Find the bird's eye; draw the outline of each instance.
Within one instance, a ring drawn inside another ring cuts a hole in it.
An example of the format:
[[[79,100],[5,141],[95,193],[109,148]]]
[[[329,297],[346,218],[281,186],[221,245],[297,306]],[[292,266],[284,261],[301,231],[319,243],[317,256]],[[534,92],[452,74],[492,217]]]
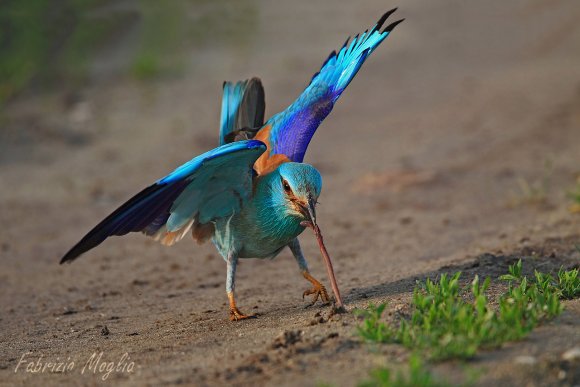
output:
[[[289,184],[286,180],[283,179],[282,182],[283,187],[285,191],[285,192],[290,193],[291,193],[291,188]]]

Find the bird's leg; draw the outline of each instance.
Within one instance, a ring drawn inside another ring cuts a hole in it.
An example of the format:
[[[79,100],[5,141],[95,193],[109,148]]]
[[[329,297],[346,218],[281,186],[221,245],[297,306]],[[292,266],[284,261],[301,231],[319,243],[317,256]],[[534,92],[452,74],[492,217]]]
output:
[[[229,317],[231,321],[236,321],[244,319],[256,317],[253,315],[246,315],[241,312],[237,307],[235,300],[234,292],[235,284],[235,275],[238,257],[236,253],[229,253],[227,260],[227,270],[226,289],[229,301]]]
[[[312,283],[313,287],[303,292],[303,298],[308,295],[313,295],[312,302],[308,305],[310,306],[314,305],[319,297],[326,305],[330,300],[326,289],[320,282],[310,275],[307,264],[302,252],[297,237],[289,245],[290,248],[298,264],[302,274],[308,281]]]
[[[227,293],[229,301],[229,305],[230,310],[229,317],[231,321],[236,321],[244,319],[253,318],[255,318],[255,315],[246,315],[243,313],[237,308],[234,296],[234,292],[233,291]]]

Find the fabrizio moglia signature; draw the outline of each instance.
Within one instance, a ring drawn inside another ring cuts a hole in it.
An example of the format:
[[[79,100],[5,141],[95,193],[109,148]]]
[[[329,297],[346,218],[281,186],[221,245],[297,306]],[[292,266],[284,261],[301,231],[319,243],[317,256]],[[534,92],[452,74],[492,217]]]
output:
[[[42,355],[36,358],[32,357],[33,352],[24,352],[14,370],[15,373],[22,372],[34,374],[49,373],[64,373],[73,372],[78,369],[77,364],[79,364],[80,370],[80,374],[91,374],[100,375],[104,382],[113,373],[133,373],[135,370],[135,362],[131,360],[128,353],[123,354],[117,359],[112,361],[103,359],[103,352],[95,352],[86,359],[78,363],[69,357],[64,362],[57,357],[56,361],[45,360]]]

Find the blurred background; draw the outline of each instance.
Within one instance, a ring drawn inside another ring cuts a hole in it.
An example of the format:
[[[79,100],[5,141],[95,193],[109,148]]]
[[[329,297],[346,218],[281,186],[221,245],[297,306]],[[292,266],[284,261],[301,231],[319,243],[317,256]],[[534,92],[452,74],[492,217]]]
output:
[[[67,0],[56,2],[40,0],[36,1],[7,1],[2,3],[2,80],[1,101],[6,102],[30,87],[60,89],[75,91],[88,84],[129,77],[141,80],[149,80],[165,76],[177,76],[187,71],[195,46],[244,44],[256,29],[258,13],[255,3],[229,1],[197,1],[179,0],[168,2],[142,1],[80,0]]]
[[[96,203],[108,209],[131,192],[161,176],[188,159],[216,145],[222,81],[260,76],[266,85],[267,117],[285,108],[299,94],[330,51],[339,47],[346,37],[370,27],[383,12],[398,4],[374,0],[359,4],[329,1],[281,3],[224,0],[122,1],[98,0],[27,1],[5,0],[0,7],[0,175],[4,181],[4,200],[30,200],[67,205]],[[553,192],[562,203],[574,187],[578,151],[565,152],[568,147],[576,146],[580,95],[579,8],[570,0],[522,0],[507,5],[500,2],[469,4],[449,0],[435,3],[412,1],[402,4],[397,16],[409,19],[371,57],[313,140],[306,159],[325,171],[334,193],[349,185],[390,207],[392,187],[462,181],[461,190],[451,189],[467,208],[501,203],[548,202],[548,178],[569,180],[567,186]],[[421,198],[421,206],[443,206],[441,199],[434,192]]]
[[[139,235],[111,239],[70,266],[58,266],[59,258],[101,219],[129,197],[184,162],[217,145],[222,81],[260,77],[266,89],[266,117],[284,109],[297,97],[331,51],[340,48],[345,39],[372,26],[385,11],[400,6],[393,18],[406,18],[367,61],[312,140],[305,160],[320,169],[324,179],[319,218],[343,293],[351,303],[359,288],[381,296],[397,294],[396,282],[486,252],[508,251],[553,237],[579,238],[580,172],[580,9],[577,0],[460,1],[379,1],[139,0],[4,0],[0,2],[0,221],[3,227],[0,237],[0,302],[7,310],[4,334],[19,350],[26,347],[29,333],[56,356],[68,345],[86,343],[83,337],[67,344],[51,337],[55,323],[50,316],[68,306],[82,311],[87,301],[93,309],[75,315],[80,324],[91,324],[101,313],[122,315],[116,329],[129,331],[180,312],[187,316],[182,321],[223,321],[225,266],[211,245],[194,246],[189,239],[167,249]],[[238,279],[241,306],[254,305],[267,317],[280,313],[301,313],[300,296],[304,286],[289,252],[272,261],[247,260],[240,265]],[[305,233],[302,244],[315,274],[325,277],[315,240]],[[207,354],[193,347],[185,351],[201,362]],[[25,330],[44,318],[46,330]],[[156,363],[141,347],[143,364]]]

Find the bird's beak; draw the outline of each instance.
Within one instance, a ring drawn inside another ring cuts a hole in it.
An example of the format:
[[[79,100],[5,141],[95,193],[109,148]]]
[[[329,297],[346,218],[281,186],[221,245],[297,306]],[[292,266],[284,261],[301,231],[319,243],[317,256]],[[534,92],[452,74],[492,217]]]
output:
[[[315,209],[316,201],[309,195],[306,205],[302,204],[300,206],[303,214],[307,220],[301,222],[302,226],[311,228],[314,232],[318,242],[322,255],[324,259],[331,284],[336,301],[335,308],[336,312],[344,311],[343,303],[340,294],[334,273],[331,259],[326,249],[320,229],[316,222],[316,214]]]
[[[315,211],[316,201],[309,195],[305,204],[300,204],[302,214],[304,215],[307,221],[313,223],[311,224],[316,225],[316,209]]]

